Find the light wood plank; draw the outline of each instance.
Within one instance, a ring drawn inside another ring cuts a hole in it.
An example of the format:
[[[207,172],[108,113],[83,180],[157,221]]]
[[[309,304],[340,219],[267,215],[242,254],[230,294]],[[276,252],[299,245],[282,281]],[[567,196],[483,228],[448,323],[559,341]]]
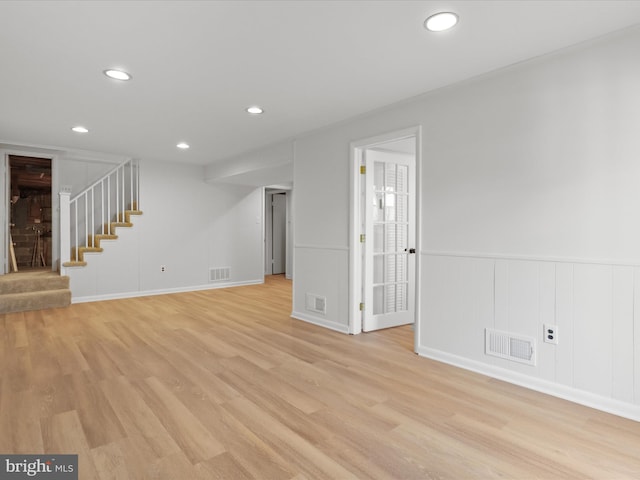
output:
[[[84,433],[80,419],[76,411],[74,410],[54,415],[41,421],[42,434],[45,453],[60,454],[78,454],[78,468],[79,478],[86,480],[100,480],[93,461],[90,448]]]
[[[263,285],[84,304],[37,313],[0,315],[0,450],[7,453],[78,453],[82,480],[237,479],[303,480],[356,478],[389,479],[595,478],[603,480],[637,478],[640,467],[640,424],[414,355],[412,329],[405,327],[355,336],[344,335],[291,319],[291,283],[280,277],[272,277]],[[581,321],[590,303],[585,295],[603,283],[599,274],[591,281],[579,270],[577,284],[580,295],[574,313],[572,272],[558,267],[556,310],[561,333]],[[614,312],[624,332],[630,329],[630,310]],[[572,347],[565,342],[558,346],[557,357],[564,362]],[[544,318],[553,310],[551,297],[540,299]],[[626,287],[613,293],[629,297],[628,274],[622,271]],[[450,281],[460,281],[453,272]]]
[[[186,456],[194,463],[207,460],[225,451],[223,444],[215,438],[214,434],[206,429],[199,420],[161,381],[153,376],[143,381],[136,383],[136,387],[149,407],[153,411],[160,421],[171,434]]]
[[[114,379],[102,381],[99,386],[126,432],[127,437],[140,438],[140,442],[145,442],[158,457],[161,457],[179,452],[179,448],[171,436],[163,426],[159,419],[125,377],[119,377]]]

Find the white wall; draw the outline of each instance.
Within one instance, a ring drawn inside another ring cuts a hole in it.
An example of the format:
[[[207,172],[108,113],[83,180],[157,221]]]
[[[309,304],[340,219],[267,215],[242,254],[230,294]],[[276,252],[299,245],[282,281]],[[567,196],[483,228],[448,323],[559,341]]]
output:
[[[170,163],[142,161],[140,187],[142,216],[133,218],[133,229],[119,229],[117,234],[123,236],[112,244],[107,245],[104,253],[89,257],[88,267],[69,269],[74,302],[164,292],[183,291],[249,283],[263,282],[262,219],[263,200],[261,189],[226,185],[207,185],[203,179],[203,168]],[[221,283],[209,283],[209,268],[231,267],[231,278]],[[167,266],[165,272],[161,272],[161,265]]]
[[[7,207],[4,203],[9,196],[5,191],[9,185],[5,177],[6,159],[8,155],[19,155],[46,158],[52,159],[52,268],[57,268],[59,261],[59,240],[58,236],[59,214],[59,192],[62,187],[69,187],[74,196],[116,166],[127,159],[121,156],[103,153],[52,147],[32,146],[3,140],[0,145],[0,198],[5,199],[0,204],[0,252],[3,252],[2,257],[6,256],[7,248],[6,241],[8,234]],[[4,270],[0,267],[0,273]]]
[[[125,159],[120,159],[116,162],[87,160],[80,158],[70,158],[62,155],[58,163],[58,173],[61,186],[71,187],[71,196],[73,197],[121,163]]]
[[[293,177],[293,142],[289,140],[268,146],[261,150],[250,152],[221,161],[210,164],[205,168],[205,178],[208,183],[226,183],[251,186],[290,185]]]
[[[640,420],[640,330],[637,268],[640,264],[640,187],[640,135],[640,62],[640,32],[637,28],[489,74],[297,139],[294,163],[295,205],[294,316],[345,332],[348,325],[349,142],[418,125],[422,125],[421,178],[422,187],[421,284],[418,352]],[[537,366],[531,367],[484,355],[484,328],[495,327],[537,339]],[[327,296],[327,314],[323,316],[305,311],[305,293]],[[542,343],[542,323],[558,324],[560,341],[557,347]]]

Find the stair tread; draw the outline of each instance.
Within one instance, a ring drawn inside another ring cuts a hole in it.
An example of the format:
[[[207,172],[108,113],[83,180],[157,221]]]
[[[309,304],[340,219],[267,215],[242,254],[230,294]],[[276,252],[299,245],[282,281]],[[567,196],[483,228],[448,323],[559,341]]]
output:
[[[129,221],[131,215],[143,215],[142,211],[135,209],[131,210],[127,210],[117,215],[118,220],[104,224],[104,230],[111,233],[88,235],[88,244],[94,244],[94,247],[85,246],[77,248],[77,256],[75,253],[75,247],[72,249],[71,258],[77,258],[77,260],[68,261],[61,264],[65,267],[83,267],[88,264],[84,259],[84,253],[101,253],[105,250],[100,246],[100,240],[117,240],[119,236],[112,232],[117,228],[130,228],[135,225]],[[128,221],[120,221],[123,218]]]
[[[82,246],[84,247],[79,247],[79,251],[82,253],[91,253],[93,252],[100,253],[104,251],[104,249],[100,247],[94,247]]]
[[[60,275],[55,272],[46,271],[42,272],[19,272],[0,276],[0,295],[48,290],[63,290],[69,288],[69,277]]]
[[[70,292],[70,289],[66,288],[67,289],[51,289],[47,290],[35,291],[19,292],[7,293],[0,295],[0,298],[4,300],[11,298],[25,298],[42,295],[52,295],[63,292]]]
[[[69,262],[64,262],[63,265],[65,267],[77,267],[81,266],[82,267],[87,265],[87,262],[85,261],[67,261]]]
[[[0,314],[7,313],[12,313],[24,311],[41,310],[51,308],[56,308],[69,306],[71,301],[71,291],[68,289],[57,289],[53,290],[49,290],[13,293],[4,294],[0,296]]]

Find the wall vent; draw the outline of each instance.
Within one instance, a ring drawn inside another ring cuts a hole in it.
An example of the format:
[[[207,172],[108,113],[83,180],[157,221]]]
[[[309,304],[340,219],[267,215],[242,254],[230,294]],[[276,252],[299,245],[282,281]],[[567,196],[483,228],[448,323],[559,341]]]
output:
[[[209,273],[209,282],[215,282],[222,281],[230,279],[230,267],[218,267],[214,268],[210,268]]]
[[[536,365],[535,348],[535,339],[523,336],[491,329],[485,329],[485,354],[494,356],[517,362],[524,363],[530,365]]]
[[[322,314],[326,314],[326,297],[319,296],[314,294],[306,293],[306,309],[313,312]]]

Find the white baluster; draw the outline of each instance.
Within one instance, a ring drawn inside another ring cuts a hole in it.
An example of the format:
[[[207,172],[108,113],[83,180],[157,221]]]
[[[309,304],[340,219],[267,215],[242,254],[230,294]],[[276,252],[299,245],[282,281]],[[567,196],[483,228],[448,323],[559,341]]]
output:
[[[65,272],[64,262],[65,263],[70,261],[71,243],[71,235],[70,196],[71,192],[70,189],[64,188],[59,192],[60,220],[60,271],[63,276]]]

